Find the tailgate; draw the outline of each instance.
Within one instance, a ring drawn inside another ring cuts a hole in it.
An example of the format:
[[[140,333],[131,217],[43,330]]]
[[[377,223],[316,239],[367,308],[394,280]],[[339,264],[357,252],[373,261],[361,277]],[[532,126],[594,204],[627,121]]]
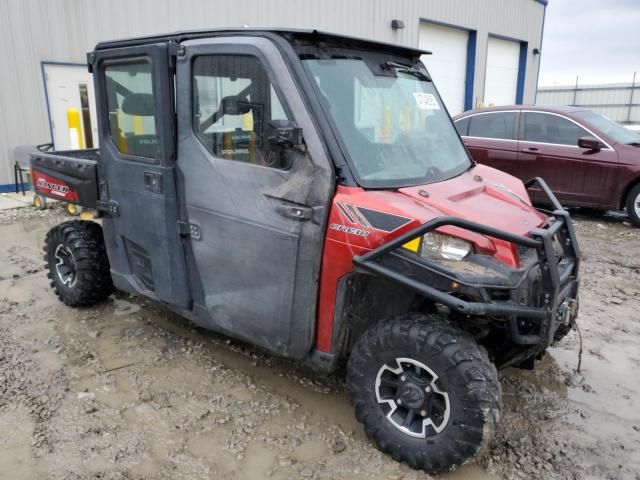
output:
[[[76,150],[74,151],[44,152],[36,152],[32,154],[30,159],[34,188],[36,192],[46,197],[80,205],[89,208],[96,208],[98,195],[97,166],[99,155],[97,150]]]

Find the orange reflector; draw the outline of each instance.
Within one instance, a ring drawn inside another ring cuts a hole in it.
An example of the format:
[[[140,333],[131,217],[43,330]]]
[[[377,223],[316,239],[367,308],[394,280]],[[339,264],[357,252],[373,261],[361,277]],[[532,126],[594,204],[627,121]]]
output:
[[[417,254],[420,246],[420,237],[418,237],[408,242],[403,245],[403,248],[407,249]]]

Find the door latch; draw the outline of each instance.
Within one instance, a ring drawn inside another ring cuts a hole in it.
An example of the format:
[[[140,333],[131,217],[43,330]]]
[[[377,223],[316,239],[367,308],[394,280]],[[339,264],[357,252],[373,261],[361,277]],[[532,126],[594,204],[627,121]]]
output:
[[[312,209],[309,207],[294,205],[279,205],[275,208],[279,214],[288,218],[299,220],[310,220],[312,217]]]

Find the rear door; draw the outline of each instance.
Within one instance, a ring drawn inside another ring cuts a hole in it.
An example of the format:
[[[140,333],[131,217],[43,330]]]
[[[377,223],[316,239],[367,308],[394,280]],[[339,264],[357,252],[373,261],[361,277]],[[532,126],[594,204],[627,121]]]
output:
[[[497,112],[485,112],[472,115],[456,121],[456,126],[462,137],[474,160],[481,164],[487,165],[519,177],[520,173],[518,165],[518,142],[516,138],[518,111],[499,111]]]
[[[100,200],[110,213],[102,222],[114,281],[118,288],[141,294],[183,308],[189,308],[191,304],[186,272],[185,256],[178,229],[178,201],[176,193],[176,173],[175,169],[173,73],[170,68],[167,44],[156,44],[96,51],[90,57],[97,96],[101,158],[99,162],[100,177],[99,194]]]
[[[580,137],[595,136],[592,132],[571,119],[555,113],[533,111],[524,111],[521,117],[519,162],[522,176],[525,180],[536,176],[543,177],[560,201],[569,205],[608,208],[612,195],[612,189],[618,180],[618,154],[604,142],[601,151],[592,151],[580,148],[577,144]],[[533,200],[545,200],[541,193],[532,191]]]
[[[315,309],[325,221],[333,191],[333,172],[310,117],[281,53],[271,41],[261,37],[236,37],[193,40],[182,43],[185,54],[177,59],[177,97],[179,130],[178,167],[185,218],[192,232],[188,258],[198,323],[251,342],[290,357],[303,357],[311,349],[315,328]],[[272,127],[276,123],[294,122],[302,128],[308,151],[285,149],[275,144]]]

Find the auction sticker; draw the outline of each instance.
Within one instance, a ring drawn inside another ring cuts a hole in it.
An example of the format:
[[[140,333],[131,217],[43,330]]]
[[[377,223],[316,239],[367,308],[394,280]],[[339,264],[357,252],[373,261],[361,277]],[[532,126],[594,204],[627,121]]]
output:
[[[425,110],[435,110],[440,108],[434,95],[429,93],[418,92],[414,92],[413,94],[417,103],[419,108]]]

